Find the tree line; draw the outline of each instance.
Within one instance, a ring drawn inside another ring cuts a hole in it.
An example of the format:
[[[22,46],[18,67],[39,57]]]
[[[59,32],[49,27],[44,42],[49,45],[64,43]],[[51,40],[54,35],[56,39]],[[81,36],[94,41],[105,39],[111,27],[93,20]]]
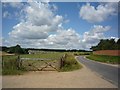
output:
[[[26,54],[27,53],[26,49],[23,48],[22,49],[20,45],[16,45],[16,46],[9,47],[3,46],[2,45],[1,50],[8,53],[21,54]]]
[[[19,45],[15,45],[17,46],[8,47],[4,46],[0,47],[0,50],[8,53],[21,54],[28,54],[28,51],[31,50],[41,51],[54,52],[89,52],[91,51],[84,50],[78,49],[80,50],[74,49],[67,49],[69,50],[63,49],[43,49],[29,48],[21,48],[21,46]]]
[[[118,39],[116,43],[115,39],[101,39],[99,43],[95,46],[92,46],[90,49],[94,51],[101,50],[120,50],[120,39]]]

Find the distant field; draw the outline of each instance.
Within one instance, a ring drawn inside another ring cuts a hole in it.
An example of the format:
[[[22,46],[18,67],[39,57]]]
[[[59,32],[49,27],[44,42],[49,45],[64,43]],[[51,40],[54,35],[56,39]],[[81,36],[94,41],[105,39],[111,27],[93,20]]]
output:
[[[0,56],[9,55],[13,55],[15,54],[11,54],[4,52],[0,51]]]
[[[89,55],[93,52],[74,52],[75,57],[76,56],[83,55]]]
[[[119,63],[120,65],[120,56],[114,56],[100,55],[90,55],[88,56],[87,57],[87,58],[93,60],[101,62],[109,63],[114,64],[118,64]]]
[[[46,53],[34,54],[30,54],[20,55],[20,57],[25,58],[44,58],[56,60],[60,59],[64,54],[64,53],[55,52],[53,53]]]

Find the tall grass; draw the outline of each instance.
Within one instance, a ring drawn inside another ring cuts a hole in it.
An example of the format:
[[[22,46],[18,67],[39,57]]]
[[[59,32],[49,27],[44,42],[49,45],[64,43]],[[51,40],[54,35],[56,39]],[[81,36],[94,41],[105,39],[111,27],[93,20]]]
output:
[[[2,59],[2,74],[5,75],[14,75],[18,74],[18,75],[23,73],[23,71],[24,71],[22,67],[21,66],[21,70],[17,68],[17,56],[3,56]]]
[[[71,71],[76,70],[82,68],[82,67],[76,60],[74,55],[72,54],[66,54],[66,57],[63,64],[64,64],[61,70],[62,71]]]

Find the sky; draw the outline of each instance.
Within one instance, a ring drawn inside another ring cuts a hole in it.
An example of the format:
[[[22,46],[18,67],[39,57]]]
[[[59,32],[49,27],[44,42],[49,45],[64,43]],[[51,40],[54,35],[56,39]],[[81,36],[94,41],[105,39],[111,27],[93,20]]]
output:
[[[12,2],[5,2],[7,3],[2,3],[2,38],[1,38],[3,47],[4,46],[12,46],[18,44],[25,48],[40,48],[61,49],[82,49],[89,50],[90,47],[93,46],[97,45],[99,43],[100,39],[109,39],[114,38],[117,42],[118,36],[118,3],[114,2],[62,2]]]

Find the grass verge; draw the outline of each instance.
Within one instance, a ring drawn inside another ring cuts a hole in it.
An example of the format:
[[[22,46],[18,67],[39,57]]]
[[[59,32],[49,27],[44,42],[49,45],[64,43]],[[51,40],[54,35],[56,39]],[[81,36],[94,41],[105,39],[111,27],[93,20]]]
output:
[[[76,60],[74,55],[72,54],[67,54],[65,60],[64,59],[64,64],[62,68],[61,67],[61,71],[65,72],[68,71],[78,70],[78,69],[82,68],[82,64],[81,66]]]
[[[86,58],[96,61],[107,63],[114,64],[120,64],[120,56],[114,56],[100,55],[95,55],[91,54],[91,55],[86,56]]]
[[[2,59],[2,75],[19,75],[23,74],[24,71],[25,73],[24,68],[21,67],[21,69],[17,69],[17,64],[16,66],[17,61],[16,63],[17,56],[13,55],[15,56],[11,55],[13,56],[3,56]]]

